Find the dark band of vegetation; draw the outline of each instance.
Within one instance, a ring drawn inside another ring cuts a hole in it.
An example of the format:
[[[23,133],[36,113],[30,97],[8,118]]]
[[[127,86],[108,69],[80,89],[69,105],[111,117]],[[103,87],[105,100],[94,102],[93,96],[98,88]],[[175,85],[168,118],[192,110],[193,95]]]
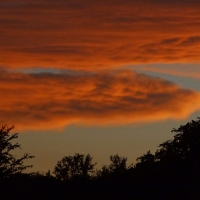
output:
[[[200,199],[200,117],[196,121],[192,121],[171,131],[175,134],[173,139],[166,141],[159,145],[157,151],[153,154],[149,151],[145,154],[137,158],[137,163],[134,165],[126,166],[127,158],[119,156],[118,154],[110,156],[110,164],[98,170],[94,168],[96,164],[90,154],[84,155],[78,153],[73,156],[65,156],[57,163],[52,174],[48,171],[47,173],[24,173],[22,172],[33,165],[24,165],[24,160],[34,158],[28,154],[24,154],[24,156],[18,159],[12,154],[12,150],[21,147],[18,143],[13,144],[12,141],[18,137],[17,133],[10,135],[9,133],[14,127],[3,126],[0,131],[0,199],[81,199],[102,200],[107,199],[112,200],[123,199]]]

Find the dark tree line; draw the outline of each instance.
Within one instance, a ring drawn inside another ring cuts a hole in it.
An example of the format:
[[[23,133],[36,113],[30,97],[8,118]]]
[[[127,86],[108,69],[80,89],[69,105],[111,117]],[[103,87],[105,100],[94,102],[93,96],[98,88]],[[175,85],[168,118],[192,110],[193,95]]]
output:
[[[55,166],[53,173],[49,171],[46,173],[22,173],[25,169],[33,166],[24,165],[24,161],[33,157],[28,154],[24,154],[22,158],[17,158],[11,154],[12,150],[20,147],[20,144],[11,142],[18,137],[18,134],[9,135],[9,133],[14,127],[9,128],[4,125],[0,130],[0,199],[98,199],[159,199],[200,199],[200,118],[196,119],[198,120],[189,122],[185,125],[180,126],[178,129],[173,129],[172,132],[175,133],[173,139],[161,143],[154,154],[149,151],[145,154],[137,158],[137,163],[134,165],[127,166],[127,158],[119,156],[118,154],[110,156],[110,164],[102,166],[101,169],[95,169],[96,164],[90,154],[84,155],[78,153],[73,156],[64,156]]]

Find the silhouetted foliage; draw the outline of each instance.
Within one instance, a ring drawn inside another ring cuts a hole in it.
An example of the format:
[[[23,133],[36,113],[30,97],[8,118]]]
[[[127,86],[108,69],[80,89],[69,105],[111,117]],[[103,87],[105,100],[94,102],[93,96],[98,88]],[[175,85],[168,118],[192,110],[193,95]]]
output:
[[[109,166],[103,165],[101,169],[100,170],[96,170],[95,172],[95,176],[97,179],[103,177],[107,177],[111,172]]]
[[[115,155],[111,155],[110,158],[111,164],[109,166],[110,171],[112,172],[123,173],[127,168],[126,163],[127,159],[126,157],[122,157],[117,154]]]
[[[197,121],[192,120],[185,125],[180,126],[178,129],[174,129],[171,131],[176,133],[173,140],[169,140],[159,145],[162,148],[156,152],[156,159],[159,161],[172,160],[188,160],[195,162],[200,160],[200,119],[199,117]]]
[[[29,159],[35,157],[30,155],[26,153],[22,157],[17,159],[14,155],[11,154],[11,151],[21,147],[18,143],[12,144],[12,140],[18,138],[18,133],[14,133],[13,135],[9,135],[9,133],[14,127],[15,126],[9,127],[6,125],[0,129],[0,176],[5,178],[10,176],[11,175],[20,173],[24,170],[30,167],[32,167],[32,165],[24,165],[24,160]]]
[[[199,189],[200,181],[200,174],[199,170],[200,166],[200,117],[195,121],[193,120],[185,125],[181,125],[178,129],[173,129],[172,132],[175,133],[173,140],[168,140],[160,144],[154,155],[149,151],[145,154],[137,159],[139,162],[135,165],[135,169],[140,171],[137,171],[137,175],[140,175],[140,181],[145,180],[140,184],[146,189],[149,187],[145,184],[149,182],[154,182],[155,186],[152,190],[152,186],[150,191],[155,193],[155,188],[159,189],[160,185],[166,186],[164,191],[161,187],[159,190],[164,192],[168,191],[168,194],[178,195],[178,198],[191,199],[200,199],[200,187]]]
[[[142,156],[137,158],[137,161],[139,161],[135,166],[135,167],[139,167],[141,165],[145,166],[146,165],[150,165],[154,163],[155,161],[155,156],[152,154],[151,153],[149,150],[147,153]]]
[[[54,173],[57,179],[64,180],[74,179],[79,178],[89,178],[92,172],[94,172],[94,167],[96,164],[97,163],[92,164],[92,157],[88,154],[85,156],[77,153],[73,156],[65,156],[64,158],[57,162],[57,164],[54,169]]]
[[[119,156],[118,154],[110,156],[110,164],[104,166],[93,175],[95,164],[92,163],[92,158],[89,154],[85,156],[77,153],[73,156],[66,156],[57,163],[54,170],[55,178],[51,175],[50,171],[43,173],[38,172],[29,174],[18,173],[0,182],[0,199],[28,199],[43,199],[69,199],[67,200],[87,199],[108,200],[113,199],[117,200],[144,199],[160,199],[164,200],[173,199],[200,199],[200,118],[196,121],[192,121],[171,131],[175,134],[173,140],[168,140],[160,144],[154,155],[149,151],[145,154],[137,158],[137,162],[135,166],[131,166],[127,167],[127,158]],[[1,197],[3,193],[5,198]]]
[[[197,121],[191,120],[193,121],[189,122],[185,125],[180,126],[178,129],[174,129],[171,131],[176,133],[176,134],[172,140],[168,140],[160,144],[158,147],[160,147],[155,153],[155,155],[151,154],[149,150],[146,155],[145,153],[143,156],[137,158],[138,162],[135,166],[139,166],[142,164],[151,164],[156,162],[169,163],[173,163],[182,161],[199,162],[200,160],[200,118],[198,118]]]
[[[126,172],[127,169],[130,168],[130,167],[127,168],[126,161],[127,163],[127,159],[126,157],[122,157],[117,154],[113,155],[111,155],[110,158],[110,165],[106,166],[108,165],[103,165],[101,169],[100,170],[96,170],[96,178],[106,177],[112,174],[115,175],[113,174],[117,175],[120,175]]]

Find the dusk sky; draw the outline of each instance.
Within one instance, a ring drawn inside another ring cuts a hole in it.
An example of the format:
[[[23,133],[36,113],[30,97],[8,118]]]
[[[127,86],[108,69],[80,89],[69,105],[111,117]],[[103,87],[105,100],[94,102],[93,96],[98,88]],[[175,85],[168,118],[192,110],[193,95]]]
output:
[[[110,155],[118,153],[119,155],[128,157],[128,163],[135,163],[136,158],[151,150],[153,153],[159,144],[173,137],[171,130],[187,122],[200,116],[200,1],[178,0],[143,0],[139,1],[127,0],[37,0],[0,0],[0,125],[16,126],[13,132],[19,132],[18,143],[22,145],[22,150],[16,152],[16,156],[28,152],[36,157],[30,161],[34,166],[30,171],[52,171],[58,160],[65,156],[77,153],[85,154],[90,153],[99,167],[104,164],[108,164]]]

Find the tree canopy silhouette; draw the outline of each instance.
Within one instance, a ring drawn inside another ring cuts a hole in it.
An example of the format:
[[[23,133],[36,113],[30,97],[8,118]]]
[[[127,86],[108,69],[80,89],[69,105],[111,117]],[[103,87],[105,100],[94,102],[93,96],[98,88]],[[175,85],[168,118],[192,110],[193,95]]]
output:
[[[136,159],[139,161],[136,165],[136,167],[147,165],[158,162],[165,163],[187,162],[191,164],[193,163],[200,164],[200,118],[196,118],[198,119],[195,121],[193,120],[185,125],[181,125],[178,129],[173,128],[172,132],[176,133],[173,139],[172,140],[168,140],[160,144],[158,147],[160,147],[155,153],[155,155],[151,154],[149,150],[146,154]]]
[[[35,157],[26,153],[20,158],[17,159],[12,153],[11,155],[11,151],[21,147],[22,146],[17,143],[13,144],[12,141],[14,139],[18,138],[18,133],[14,133],[13,135],[9,135],[9,133],[14,127],[15,126],[9,127],[6,125],[0,129],[0,177],[4,177],[5,178],[10,176],[11,175],[15,174],[20,173],[24,170],[30,167],[32,167],[32,165],[24,165],[24,160],[29,159]]]

